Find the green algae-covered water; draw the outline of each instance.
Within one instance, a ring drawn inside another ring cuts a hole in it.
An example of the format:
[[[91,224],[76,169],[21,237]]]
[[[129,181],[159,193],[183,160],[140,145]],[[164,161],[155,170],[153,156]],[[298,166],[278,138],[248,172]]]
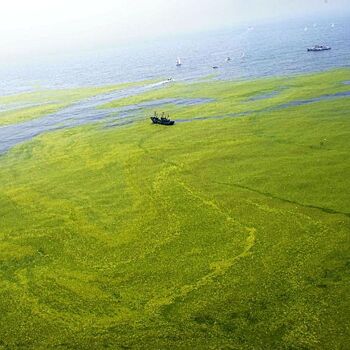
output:
[[[84,124],[57,120],[59,128],[28,137],[6,149],[0,157],[0,349],[346,349],[350,340],[348,306],[349,285],[350,183],[349,151],[350,121],[350,100],[348,96],[350,72],[347,68],[315,74],[247,81],[224,81],[210,80],[187,83],[172,82],[148,89],[154,82],[144,82],[136,94],[118,94],[140,86],[115,86],[97,91],[72,91],[51,92],[17,96],[6,103],[36,103],[55,102],[81,107],[81,101],[90,101],[86,107],[90,114],[104,113],[102,117]],[[177,122],[172,128],[152,125],[147,117],[155,109],[168,111]],[[28,113],[22,120],[8,115],[7,127],[30,129],[30,123],[46,120],[45,114]]]

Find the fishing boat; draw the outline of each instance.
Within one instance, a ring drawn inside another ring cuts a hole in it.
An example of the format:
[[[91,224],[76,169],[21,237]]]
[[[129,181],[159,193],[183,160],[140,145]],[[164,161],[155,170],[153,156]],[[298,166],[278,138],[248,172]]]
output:
[[[153,124],[159,124],[163,125],[170,126],[175,124],[175,121],[171,120],[169,119],[171,118],[166,118],[163,113],[161,117],[158,117],[157,113],[155,113],[154,116],[150,117],[151,120]]]
[[[323,45],[314,45],[316,46],[307,49],[308,52],[313,52],[326,51],[331,50],[331,47]]]
[[[180,58],[177,58],[176,65],[178,67],[180,67],[182,65],[181,60]]]

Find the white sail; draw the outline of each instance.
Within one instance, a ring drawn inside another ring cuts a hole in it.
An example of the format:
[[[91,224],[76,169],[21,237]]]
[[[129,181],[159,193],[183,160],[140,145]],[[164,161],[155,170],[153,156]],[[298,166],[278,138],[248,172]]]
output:
[[[181,64],[181,60],[178,56],[176,63],[177,66],[181,66],[182,62]]]

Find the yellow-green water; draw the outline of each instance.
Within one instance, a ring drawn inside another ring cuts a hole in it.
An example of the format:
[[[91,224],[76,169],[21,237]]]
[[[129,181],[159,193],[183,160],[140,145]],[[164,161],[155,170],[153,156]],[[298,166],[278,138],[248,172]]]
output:
[[[184,119],[199,116],[223,116],[247,110],[263,110],[242,117],[202,120],[165,127],[153,125],[146,118],[124,127],[105,128],[99,123],[44,134],[14,148],[0,158],[0,349],[346,349],[350,339],[348,323],[350,203],[349,188],[350,99],[346,97],[276,110],[265,109],[285,102],[316,97],[350,89],[341,82],[349,79],[349,70],[341,70],[312,76],[241,83],[233,82],[211,82],[174,86],[115,103],[126,104],[167,97],[212,98],[216,102],[195,106],[167,106],[174,117]],[[281,93],[271,98],[247,102],[248,98],[281,88]]]

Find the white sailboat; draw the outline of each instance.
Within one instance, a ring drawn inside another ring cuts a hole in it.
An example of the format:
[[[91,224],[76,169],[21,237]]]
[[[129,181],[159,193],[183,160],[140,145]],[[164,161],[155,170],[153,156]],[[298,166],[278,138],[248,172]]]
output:
[[[182,65],[181,60],[178,56],[176,63],[176,66],[179,67]]]

